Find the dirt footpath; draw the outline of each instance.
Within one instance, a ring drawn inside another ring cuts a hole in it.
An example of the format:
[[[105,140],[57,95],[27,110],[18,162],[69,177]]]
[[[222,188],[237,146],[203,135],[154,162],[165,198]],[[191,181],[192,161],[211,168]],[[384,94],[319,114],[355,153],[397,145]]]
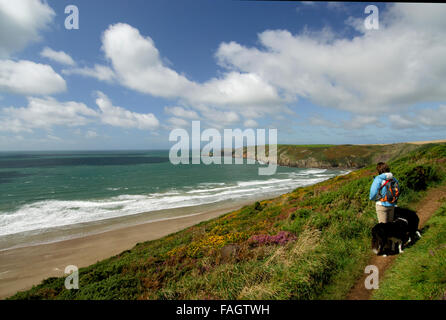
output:
[[[420,224],[419,228],[422,229],[434,212],[438,210],[441,205],[440,200],[446,197],[446,187],[439,187],[429,191],[425,198],[421,200],[419,205],[417,207],[417,213],[420,219]],[[356,283],[346,297],[347,300],[369,300],[374,290],[366,289],[364,283],[366,278],[370,274],[364,274]],[[374,265],[378,267],[379,273],[379,280],[381,281],[382,277],[387,269],[391,266],[397,255],[384,257],[382,256],[375,256],[369,261],[368,265]]]

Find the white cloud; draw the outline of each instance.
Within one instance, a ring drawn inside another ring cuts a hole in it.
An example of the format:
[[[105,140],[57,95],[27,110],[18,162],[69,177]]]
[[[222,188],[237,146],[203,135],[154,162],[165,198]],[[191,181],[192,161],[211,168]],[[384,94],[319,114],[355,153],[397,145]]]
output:
[[[420,102],[446,100],[446,59],[446,39],[443,34],[446,29],[446,6],[438,4],[393,4],[388,14],[383,14],[379,30],[371,30],[353,38],[337,38],[329,32],[311,33],[292,34],[285,30],[268,30],[259,34],[259,41],[261,48],[243,46],[234,42],[222,43],[216,54],[219,64],[229,70],[256,74],[265,82],[284,92],[289,97],[304,97],[319,105],[369,115],[391,109],[398,111]]]
[[[228,112],[217,113],[213,114],[213,120],[217,121],[221,121],[224,123],[235,123],[239,121],[240,121],[240,119],[238,114],[232,111],[226,111]]]
[[[243,127],[250,128],[257,128],[259,126],[257,122],[256,121],[252,119],[249,119],[245,121],[243,125],[245,126]]]
[[[280,99],[276,90],[255,73],[242,73],[235,71],[227,73],[223,78],[215,78],[201,85],[196,89],[186,93],[185,97],[193,103],[201,103],[213,105],[229,105],[233,104],[241,106],[263,105],[270,106],[282,103],[282,99]]]
[[[400,114],[391,114],[383,118],[388,120],[391,128],[398,129],[411,129],[416,128],[420,130],[425,129],[431,130],[435,127],[441,128],[446,126],[446,105],[441,105],[436,108],[430,108],[418,109],[417,111],[407,112]],[[329,128],[343,128],[348,130],[357,129],[361,129],[370,125],[380,128],[385,127],[385,122],[380,119],[376,116],[360,115],[355,115],[350,121],[343,121],[339,124],[333,121],[325,119],[318,115],[310,117],[308,123],[314,126],[319,126]]]
[[[46,47],[41,51],[40,55],[49,59],[65,65],[73,66],[76,64],[75,63],[71,56],[66,53],[62,51],[56,51],[48,47]]]
[[[347,6],[342,2],[326,2],[326,4],[327,8],[337,10],[341,10],[345,11],[347,10]]]
[[[55,13],[51,7],[45,2],[38,0],[0,0],[0,58],[8,57],[10,54],[23,49],[29,43],[40,39],[40,32],[46,29],[53,20]]]
[[[62,141],[62,139],[56,136],[48,134],[47,137],[48,139],[56,141]]]
[[[47,95],[61,92],[66,90],[66,85],[65,80],[48,65],[40,64],[25,60],[21,60],[17,62],[10,60],[0,60],[0,91],[11,93],[29,95]]]
[[[385,12],[386,20],[391,21],[396,20],[396,23],[402,26],[407,23],[410,23],[409,27],[412,29],[418,29],[421,31],[436,32],[445,30],[446,26],[445,13],[446,9],[446,5],[442,3],[407,4],[399,3],[389,8],[391,9],[387,12]]]
[[[138,30],[126,24],[119,23],[109,27],[104,33],[102,39],[104,52],[106,56],[111,62],[122,84],[130,88],[141,92],[163,97],[176,97],[179,92],[184,92],[190,89],[193,84],[183,76],[165,66],[164,65],[158,51],[153,42],[149,37],[145,38],[141,36]]]
[[[182,107],[178,106],[173,106],[175,107],[166,107],[164,108],[165,112],[172,115],[176,117],[197,120],[200,118],[198,114],[194,110],[186,109]]]
[[[380,122],[378,117],[374,116],[360,115],[355,115],[351,120],[347,121],[343,121],[343,128],[348,129],[360,129],[364,127],[369,125],[373,125],[377,127],[384,127],[384,124]]]
[[[88,130],[85,135],[86,138],[91,139],[89,138],[94,138],[98,136],[97,132],[96,132],[92,130]]]
[[[224,128],[222,127],[233,125],[241,121],[239,114],[237,112],[230,110],[221,110],[216,108],[201,106],[201,113],[204,119],[206,125],[210,127],[217,128]]]
[[[225,74],[220,78],[214,78],[202,84],[191,81],[184,76],[164,64],[161,56],[153,41],[150,37],[143,37],[138,30],[127,24],[119,23],[109,27],[104,33],[102,39],[103,44],[102,48],[106,56],[111,62],[117,78],[122,85],[137,91],[155,96],[167,98],[175,98],[183,100],[194,106],[201,104],[220,106],[254,106],[258,107],[276,105],[282,102],[276,90],[256,74],[251,73],[232,71]],[[271,109],[265,108],[266,112]]]
[[[118,127],[129,128],[146,129],[151,130],[155,129],[159,126],[159,122],[157,118],[151,113],[143,114],[132,112],[121,107],[117,106],[113,106],[109,98],[102,92],[98,92],[96,102],[101,112],[100,114],[100,118],[103,123]]]
[[[25,107],[5,107],[0,109],[0,131],[19,132],[33,132],[34,129],[41,129],[50,130],[55,126],[76,127],[96,123],[101,123],[113,126],[125,128],[147,129],[151,130],[156,129],[159,125],[159,121],[152,113],[142,114],[130,111],[120,107],[114,106],[106,95],[98,91],[98,98],[95,100],[100,110],[95,110],[82,103],[72,101],[64,102],[60,102],[53,98],[48,97],[44,98],[38,98],[32,97],[28,98],[28,105]],[[95,137],[95,131],[90,130],[86,132],[86,137],[91,138]],[[80,134],[80,131],[75,130],[74,134]]]
[[[67,102],[60,102],[52,98],[45,98],[45,99],[29,97],[27,107],[9,107],[1,109],[0,114],[0,131],[25,132],[30,132],[34,129],[40,128],[49,130],[54,126],[78,126],[85,125],[90,122],[97,116],[97,112],[87,107],[85,104],[71,101]]]
[[[397,114],[393,114],[388,117],[392,125],[396,127],[401,129],[408,128],[420,128],[424,127],[429,129],[433,129],[435,127],[441,128],[446,126],[446,105],[440,105],[436,108],[428,108],[420,109],[415,112],[408,113],[403,115]]]
[[[390,120],[392,126],[394,126],[399,129],[412,128],[417,126],[417,124],[412,120],[404,116],[397,114],[393,114],[389,116],[389,122]]]
[[[426,126],[445,127],[446,127],[446,105],[440,105],[439,107],[435,109],[431,108],[424,109],[419,111],[419,115],[415,117],[414,121],[418,120],[420,123]]]
[[[334,129],[335,128],[349,130],[355,130],[362,129],[365,127],[370,125],[381,128],[385,126],[384,122],[381,122],[377,116],[361,115],[354,115],[350,120],[338,121],[329,120],[319,115],[314,115],[309,117],[307,123],[311,125],[311,126],[315,126]]]
[[[308,122],[310,125],[324,127],[332,128],[336,128],[340,126],[339,125],[332,121],[325,119],[322,117],[318,115],[310,117]]]
[[[80,68],[66,69],[62,70],[62,73],[67,75],[76,74],[88,77],[92,77],[97,79],[101,81],[111,82],[115,79],[115,75],[112,69],[106,66],[96,64],[95,63],[94,68],[83,67],[85,68]]]
[[[180,128],[188,127],[192,124],[191,123],[190,121],[183,120],[185,119],[174,117],[172,117],[168,119],[168,123],[172,126],[171,127],[177,128],[175,127],[182,127]]]

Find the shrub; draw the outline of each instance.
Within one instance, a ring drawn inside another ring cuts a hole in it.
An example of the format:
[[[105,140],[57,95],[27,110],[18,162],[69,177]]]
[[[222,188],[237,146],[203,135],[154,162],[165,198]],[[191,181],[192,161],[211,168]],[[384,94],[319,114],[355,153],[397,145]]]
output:
[[[416,191],[420,191],[425,190],[427,186],[440,180],[441,180],[441,174],[439,171],[437,166],[430,164],[417,165],[416,163],[411,165],[404,165],[404,167],[396,167],[395,174],[399,180],[403,192],[407,188]]]
[[[258,211],[262,211],[263,210],[263,206],[261,205],[259,201],[255,202],[255,204],[254,209]]]

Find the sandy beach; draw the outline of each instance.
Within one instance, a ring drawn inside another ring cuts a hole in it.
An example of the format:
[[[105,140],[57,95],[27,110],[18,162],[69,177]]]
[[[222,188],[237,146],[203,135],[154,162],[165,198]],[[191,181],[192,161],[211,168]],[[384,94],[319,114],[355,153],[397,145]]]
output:
[[[165,220],[146,223],[134,226],[125,227],[114,230],[73,239],[50,243],[0,251],[0,299],[4,299],[20,291],[26,290],[39,283],[46,278],[64,276],[65,266],[74,265],[79,268],[87,266],[120,253],[125,250],[130,249],[138,243],[156,239],[181,230],[200,222],[214,218],[231,211],[241,208],[244,204],[239,203],[235,206],[216,209],[197,214]]]

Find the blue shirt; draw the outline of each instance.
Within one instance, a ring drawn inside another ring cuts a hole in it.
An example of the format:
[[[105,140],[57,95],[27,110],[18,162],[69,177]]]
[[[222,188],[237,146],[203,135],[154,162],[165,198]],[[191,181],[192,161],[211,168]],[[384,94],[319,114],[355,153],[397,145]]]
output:
[[[394,206],[396,205],[396,201],[395,203],[383,202],[379,201],[378,192],[380,188],[385,182],[387,180],[394,178],[392,173],[383,173],[383,174],[376,176],[371,186],[369,199],[372,200],[376,200],[379,204],[387,207]],[[387,185],[382,188],[380,192],[381,196],[385,195],[387,187]]]

